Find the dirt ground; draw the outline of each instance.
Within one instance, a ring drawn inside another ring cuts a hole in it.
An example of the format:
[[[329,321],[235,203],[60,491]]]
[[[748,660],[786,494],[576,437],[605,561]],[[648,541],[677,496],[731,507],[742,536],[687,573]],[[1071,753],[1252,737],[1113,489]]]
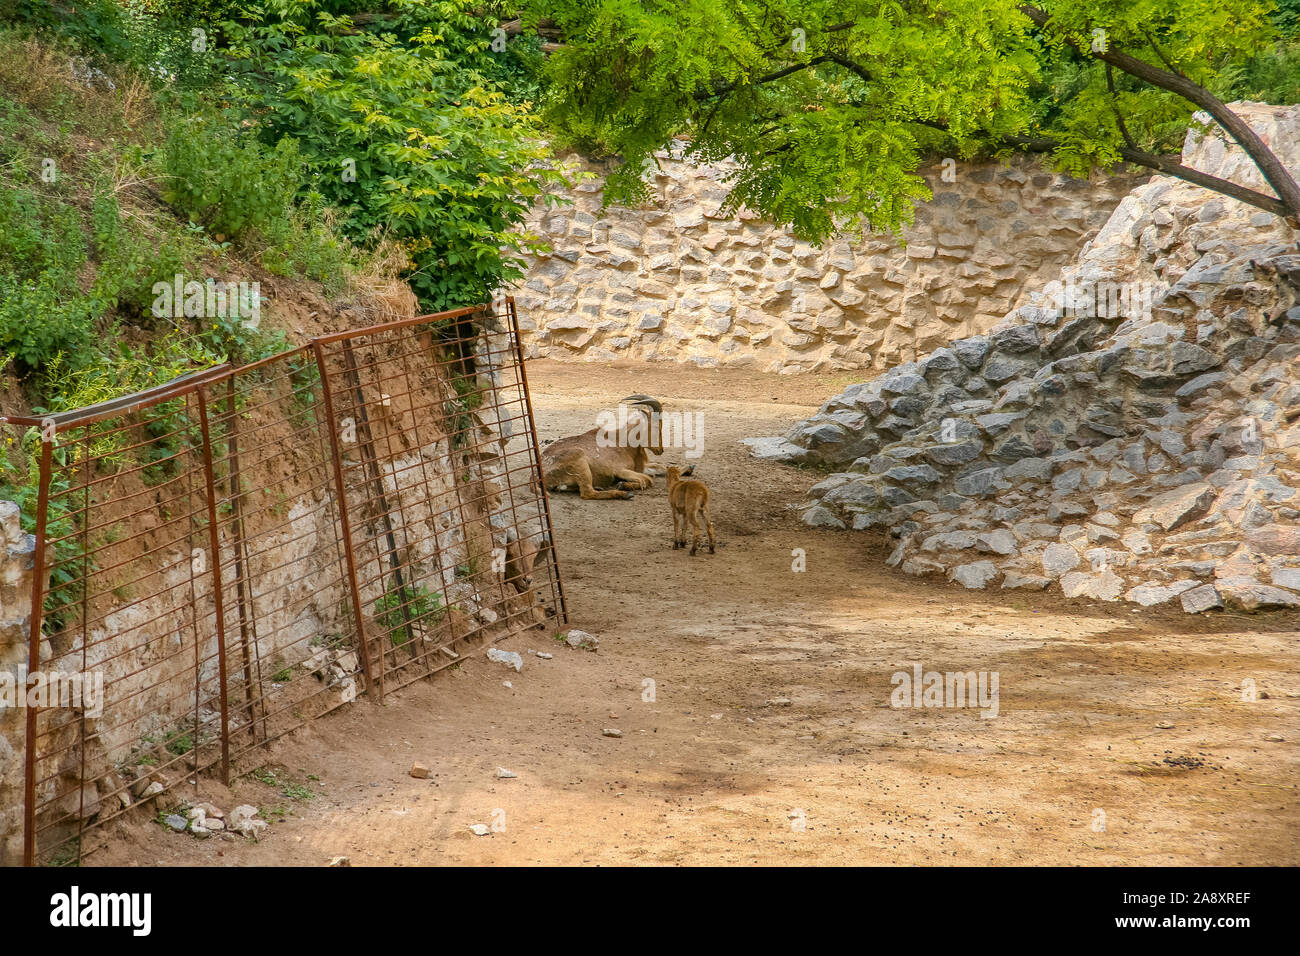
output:
[[[738,438],[780,433],[850,381],[848,377],[786,376],[621,363],[604,367],[537,361],[528,365],[542,440],[592,428],[595,411],[634,391],[656,395],[668,410],[703,412],[706,447],[697,472],[712,486],[720,550],[692,557],[670,548],[670,520],[663,483],[629,501],[580,502],[575,495],[554,495],[552,506],[572,625],[599,635],[598,653],[572,650],[541,631],[502,643],[526,662],[518,675],[475,651],[461,666],[372,705],[364,702],[321,720],[275,744],[266,758],[278,785],[243,776],[230,790],[203,779],[198,792],[221,806],[255,803],[274,821],[259,842],[179,836],[142,817],[114,825],[110,847],[89,857],[88,864],[319,865],[343,855],[354,865],[457,864],[946,864],[1219,865],[1300,864],[1300,616],[1222,614],[1200,617],[1021,592],[971,592],[938,580],[914,579],[883,566],[884,541],[866,535],[804,528],[788,508],[816,478],[806,471],[752,460]],[[890,707],[891,675],[920,663],[925,670],[998,672],[999,714],[986,720],[975,709]],[[413,760],[433,768],[427,781],[408,776]],[[806,571],[792,571],[792,549],[806,551]],[[1255,681],[1259,700],[1242,701],[1246,679]]]

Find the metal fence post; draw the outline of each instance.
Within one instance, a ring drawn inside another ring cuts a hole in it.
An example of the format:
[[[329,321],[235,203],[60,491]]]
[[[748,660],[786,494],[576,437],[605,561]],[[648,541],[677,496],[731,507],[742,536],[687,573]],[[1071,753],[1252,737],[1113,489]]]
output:
[[[568,625],[569,618],[554,538],[554,531],[537,436],[534,414],[520,338],[515,301],[513,296],[507,298],[507,310],[510,321],[510,334],[513,340],[515,354],[518,367],[522,394],[525,403],[537,479],[537,490],[542,503],[546,521],[546,533],[552,545],[548,549],[560,604],[561,622]]]
[[[52,460],[53,436],[42,435],[36,526],[36,544],[31,601],[27,684],[24,690],[30,704],[32,675],[41,669],[40,650],[45,592],[45,568],[48,509]],[[24,866],[35,865],[36,813],[36,766],[37,708],[29,705],[26,709],[25,742],[24,816]]]
[[[227,379],[227,398],[229,422],[227,430],[230,462],[228,479],[230,490],[236,596],[240,627],[240,637],[245,705],[250,734],[256,739],[259,723],[256,717],[253,686],[253,663],[250,651],[250,632],[252,637],[253,650],[256,651],[257,634],[255,609],[250,613],[249,607],[252,603],[251,582],[246,581],[245,576],[249,563],[247,557],[247,541],[243,522],[241,501],[243,492],[240,464],[237,402],[234,384],[235,378],[233,374]],[[261,691],[261,670],[259,657],[257,669],[258,699]],[[261,737],[267,737],[264,716],[261,725]]]
[[[383,700],[382,684],[376,697],[376,683],[370,659],[368,641],[364,624],[364,612],[359,587],[350,518],[348,513],[341,452],[339,445],[338,424],[322,344],[319,339],[313,339],[312,348],[319,372],[328,422],[333,471],[338,499],[338,510],[351,596],[356,620],[358,642],[368,694],[375,700]]]
[[[230,767],[226,645],[224,619],[224,600],[222,584],[219,531],[217,522],[216,487],[213,467],[206,384],[197,389],[202,445],[202,452],[209,524],[209,546],[211,553],[209,564],[212,571],[215,622],[218,653],[222,763],[222,781],[228,787]],[[197,768],[198,737],[195,741],[195,760]]]
[[[351,341],[344,338],[342,345],[348,379],[353,392],[358,419],[356,423],[358,442],[377,507],[379,524],[382,529],[388,549],[388,564],[396,585],[396,590],[407,636],[407,642],[413,656],[416,649],[415,636],[409,606],[408,589],[398,553],[398,547],[391,519],[391,509],[378,466],[374,442],[357,364]],[[386,668],[387,647],[381,644],[380,665],[380,681],[382,685]],[[378,558],[382,569],[383,555],[377,554]]]

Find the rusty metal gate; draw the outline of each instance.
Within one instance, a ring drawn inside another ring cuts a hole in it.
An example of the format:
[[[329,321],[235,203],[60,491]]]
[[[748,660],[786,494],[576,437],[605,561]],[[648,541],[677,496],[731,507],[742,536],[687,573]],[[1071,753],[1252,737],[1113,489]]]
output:
[[[495,641],[534,627],[558,627],[567,620],[513,300],[337,333],[248,366],[211,368],[109,403],[43,418],[8,418],[10,424],[40,431],[35,564],[28,655],[28,693],[46,682],[26,712],[24,862],[73,862],[94,849],[87,837],[129,808],[215,768],[226,782],[237,759],[307,721],[366,694],[375,698],[456,663],[469,641]],[[77,700],[58,698],[80,676]],[[102,680],[97,703],[89,690]]]

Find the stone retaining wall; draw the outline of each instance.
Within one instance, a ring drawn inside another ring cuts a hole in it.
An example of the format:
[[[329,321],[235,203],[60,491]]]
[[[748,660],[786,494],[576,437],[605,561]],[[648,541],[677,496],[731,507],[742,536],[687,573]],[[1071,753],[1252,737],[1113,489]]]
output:
[[[986,331],[1073,258],[1141,177],[1123,177],[1087,182],[1048,172],[1035,162],[956,164],[947,183],[942,166],[923,170],[934,198],[919,207],[904,247],[890,237],[872,237],[861,243],[838,242],[820,250],[744,212],[736,219],[719,215],[729,166],[696,168],[663,156],[654,186],[659,199],[651,208],[602,210],[599,180],[580,184],[570,194],[574,205],[536,213],[530,224],[551,242],[555,251],[532,261],[516,293],[529,356],[598,361],[629,358],[788,372],[861,368],[881,371],[924,354],[950,340]],[[591,170],[575,156],[566,160]]]

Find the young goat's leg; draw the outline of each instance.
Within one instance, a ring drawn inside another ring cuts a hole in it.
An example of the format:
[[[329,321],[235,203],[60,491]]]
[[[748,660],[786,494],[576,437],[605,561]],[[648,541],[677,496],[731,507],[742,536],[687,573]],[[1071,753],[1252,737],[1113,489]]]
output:
[[[692,508],[690,515],[690,525],[692,533],[692,542],[689,553],[693,557],[697,552],[701,536],[697,521],[699,508]]]
[[[680,549],[679,520],[679,516],[678,509],[674,506],[670,505],[672,513],[673,523],[673,550]]]
[[[714,528],[706,506],[701,508],[701,513],[706,524],[709,543],[709,550],[711,554],[716,554]]]

